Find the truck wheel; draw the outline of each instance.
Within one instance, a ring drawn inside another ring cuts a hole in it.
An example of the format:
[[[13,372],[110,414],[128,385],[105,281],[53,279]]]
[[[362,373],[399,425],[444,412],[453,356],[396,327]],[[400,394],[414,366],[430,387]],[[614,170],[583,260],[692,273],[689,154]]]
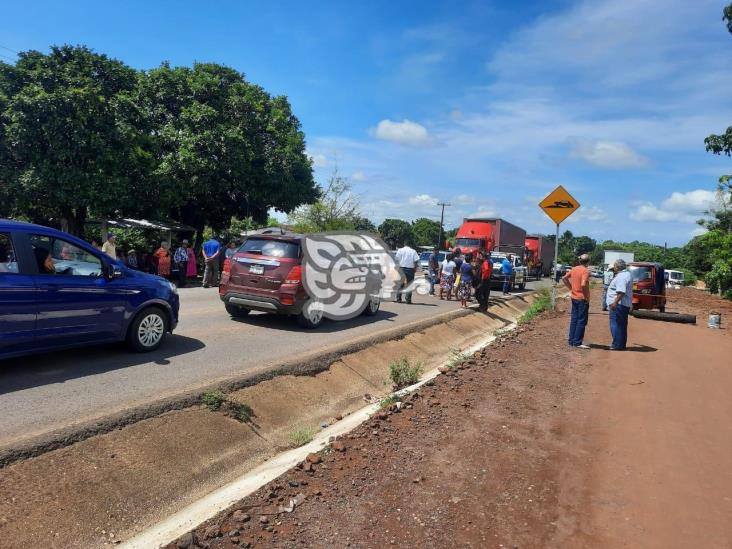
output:
[[[247,316],[252,310],[228,303],[226,303],[225,308],[227,312],[231,317],[236,318],[242,318]]]
[[[127,342],[136,352],[148,352],[153,351],[159,348],[163,342],[168,331],[168,319],[166,314],[158,307],[148,307],[142,311],[136,316],[131,325],[128,332]]]

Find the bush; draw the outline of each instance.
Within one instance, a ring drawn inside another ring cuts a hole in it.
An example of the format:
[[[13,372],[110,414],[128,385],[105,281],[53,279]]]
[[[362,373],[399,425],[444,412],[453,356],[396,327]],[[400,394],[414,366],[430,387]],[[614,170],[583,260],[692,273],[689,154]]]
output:
[[[417,383],[423,370],[423,366],[421,362],[417,362],[413,366],[405,356],[399,360],[393,361],[389,365],[389,373],[391,381],[398,388],[402,388]]]
[[[466,354],[460,351],[459,349],[451,348],[450,351],[450,355],[445,365],[447,368],[451,369],[459,366],[468,360],[470,357]]]
[[[289,436],[289,441],[292,447],[299,447],[304,445],[312,441],[316,433],[316,429],[308,426],[301,426],[303,425],[295,427],[290,433]]]
[[[204,394],[202,398],[203,403],[212,411],[219,410],[223,404],[227,399],[223,392],[219,390],[213,390],[215,391],[210,391]]]
[[[720,293],[724,295],[730,290],[732,289],[732,268],[726,261],[718,260],[713,264],[712,269],[705,277],[705,282],[710,292],[714,294]]]
[[[732,289],[729,289],[722,294],[723,299],[732,300]]]
[[[537,292],[534,301],[526,312],[519,318],[519,324],[527,323],[542,312],[551,308],[551,294],[548,288],[543,288]]]

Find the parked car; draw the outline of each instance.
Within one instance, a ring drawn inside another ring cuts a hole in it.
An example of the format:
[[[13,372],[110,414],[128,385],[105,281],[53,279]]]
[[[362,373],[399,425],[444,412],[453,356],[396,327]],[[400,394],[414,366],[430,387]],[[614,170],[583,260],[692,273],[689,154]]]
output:
[[[324,318],[323,311],[313,307],[304,307],[310,299],[302,283],[302,235],[278,231],[248,237],[232,257],[225,262],[219,289],[220,298],[224,302],[226,311],[234,318],[244,318],[253,310],[295,316],[301,327],[314,328],[320,325]],[[376,315],[380,307],[379,297],[372,297],[362,314],[371,316]]]
[[[130,269],[82,240],[64,232],[43,226],[0,219],[0,354],[2,358],[66,348],[126,340],[133,349],[142,352],[157,349],[163,342],[167,333],[172,332],[178,323],[179,299],[175,285],[162,278]]]

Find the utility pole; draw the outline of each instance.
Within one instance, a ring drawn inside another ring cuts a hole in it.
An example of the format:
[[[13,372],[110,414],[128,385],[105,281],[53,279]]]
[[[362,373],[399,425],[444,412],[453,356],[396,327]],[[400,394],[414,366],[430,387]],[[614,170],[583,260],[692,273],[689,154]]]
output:
[[[441,212],[440,227],[437,246],[439,251],[442,247],[443,237],[444,229],[443,231],[444,216],[445,206],[451,206],[451,204],[443,202],[438,202],[437,206],[441,206]]]

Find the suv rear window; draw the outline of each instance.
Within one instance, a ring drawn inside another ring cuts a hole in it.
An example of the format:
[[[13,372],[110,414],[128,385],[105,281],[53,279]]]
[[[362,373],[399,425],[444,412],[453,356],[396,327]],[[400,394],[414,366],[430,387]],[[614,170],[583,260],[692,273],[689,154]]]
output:
[[[300,253],[300,248],[299,243],[295,242],[255,238],[249,238],[243,244],[238,251],[241,252],[271,257],[290,258],[295,259],[299,257]]]

